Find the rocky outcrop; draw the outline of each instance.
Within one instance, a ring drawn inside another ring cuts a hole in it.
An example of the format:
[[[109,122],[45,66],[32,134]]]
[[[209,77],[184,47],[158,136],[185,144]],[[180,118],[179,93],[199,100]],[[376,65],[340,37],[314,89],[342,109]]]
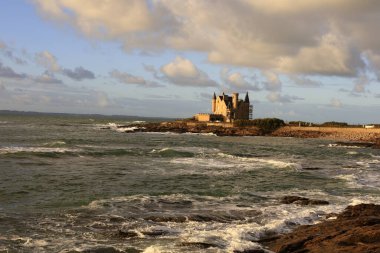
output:
[[[188,124],[185,122],[165,122],[163,123],[148,123],[143,125],[139,125],[127,126],[130,128],[135,127],[134,132],[162,132],[185,133],[213,134],[219,136],[257,136],[262,134],[259,129],[255,127],[234,127],[212,126],[208,126],[205,124]],[[121,129],[126,126],[120,126]]]
[[[295,196],[286,196],[281,199],[281,203],[286,204],[290,204],[309,205],[327,205],[330,203],[327,201],[323,200],[311,199],[303,197]]]
[[[290,233],[282,236],[271,241],[264,242],[270,249],[278,253],[302,252],[315,253],[324,253],[328,252],[341,253],[345,252],[356,253],[361,253],[365,252],[370,253],[380,252],[380,205],[370,204],[359,204],[361,205],[347,207],[344,212],[336,216],[336,219],[328,220],[318,224],[309,226],[301,226]]]

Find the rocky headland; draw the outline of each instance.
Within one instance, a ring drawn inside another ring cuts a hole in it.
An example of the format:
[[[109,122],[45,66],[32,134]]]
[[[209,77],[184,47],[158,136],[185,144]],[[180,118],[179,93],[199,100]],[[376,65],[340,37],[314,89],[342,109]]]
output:
[[[293,232],[261,242],[271,250],[278,253],[288,253],[292,252],[297,253],[305,252],[312,253],[325,253],[329,252],[340,253],[365,253],[373,253],[380,252],[380,205],[370,204],[362,204],[354,206],[349,206],[340,214],[331,214],[330,218],[318,224],[298,227]]]
[[[185,133],[213,134],[219,136],[268,136],[283,137],[306,138],[312,138],[327,139],[335,141],[337,145],[380,148],[380,129],[378,128],[373,129],[341,127],[307,127],[285,126],[269,132],[254,126],[241,126],[239,127],[224,123],[218,124],[197,123],[182,121],[172,121],[174,122],[148,123],[123,126],[119,126],[120,129],[127,128],[126,132],[162,132]]]
[[[224,125],[219,125],[217,124],[213,125],[201,124],[182,122],[164,122],[160,123],[148,123],[131,126],[136,128],[132,132],[162,132],[185,133],[213,134],[219,136],[258,136],[263,135],[259,128],[253,127],[234,127],[226,124]],[[119,127],[125,127],[124,125]]]

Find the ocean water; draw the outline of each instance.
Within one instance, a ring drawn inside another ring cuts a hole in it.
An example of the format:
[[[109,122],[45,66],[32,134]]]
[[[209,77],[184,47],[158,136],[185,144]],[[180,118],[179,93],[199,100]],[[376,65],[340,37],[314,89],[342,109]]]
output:
[[[343,210],[347,205],[363,203],[380,203],[380,151],[368,148],[337,146],[326,140],[264,137],[219,137],[210,135],[160,133],[124,133],[130,124],[139,119],[123,119],[58,116],[29,116],[1,115],[0,120],[0,252],[236,252],[263,247],[257,241],[278,233],[288,232],[302,224],[312,224],[324,219],[326,214]],[[329,200],[330,206],[302,206],[294,204],[281,204],[280,199],[288,194],[317,199]]]

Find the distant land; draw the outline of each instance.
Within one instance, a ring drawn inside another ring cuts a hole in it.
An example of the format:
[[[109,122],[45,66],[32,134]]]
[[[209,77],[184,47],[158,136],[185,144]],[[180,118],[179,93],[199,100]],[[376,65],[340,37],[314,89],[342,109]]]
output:
[[[86,114],[64,113],[44,112],[24,111],[4,110],[0,110],[0,115],[18,115],[23,116],[21,115],[30,116],[53,116],[74,117],[89,117],[102,118],[123,119],[128,119],[126,120],[135,119],[133,120],[140,119],[145,120],[161,121],[174,120],[174,118],[160,117],[152,117],[128,115],[114,115],[92,114]]]

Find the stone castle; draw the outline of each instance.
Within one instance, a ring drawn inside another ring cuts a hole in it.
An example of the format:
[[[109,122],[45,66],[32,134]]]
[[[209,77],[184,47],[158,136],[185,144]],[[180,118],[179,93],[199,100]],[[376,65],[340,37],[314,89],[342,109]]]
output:
[[[239,99],[239,93],[233,93],[232,96],[225,95],[224,92],[222,95],[218,96],[214,93],[212,100],[212,114],[204,113],[200,113],[195,115],[195,120],[203,122],[232,122],[236,120],[243,119],[249,120],[248,119],[252,118],[252,107],[249,100],[248,92],[247,92],[244,100]]]

